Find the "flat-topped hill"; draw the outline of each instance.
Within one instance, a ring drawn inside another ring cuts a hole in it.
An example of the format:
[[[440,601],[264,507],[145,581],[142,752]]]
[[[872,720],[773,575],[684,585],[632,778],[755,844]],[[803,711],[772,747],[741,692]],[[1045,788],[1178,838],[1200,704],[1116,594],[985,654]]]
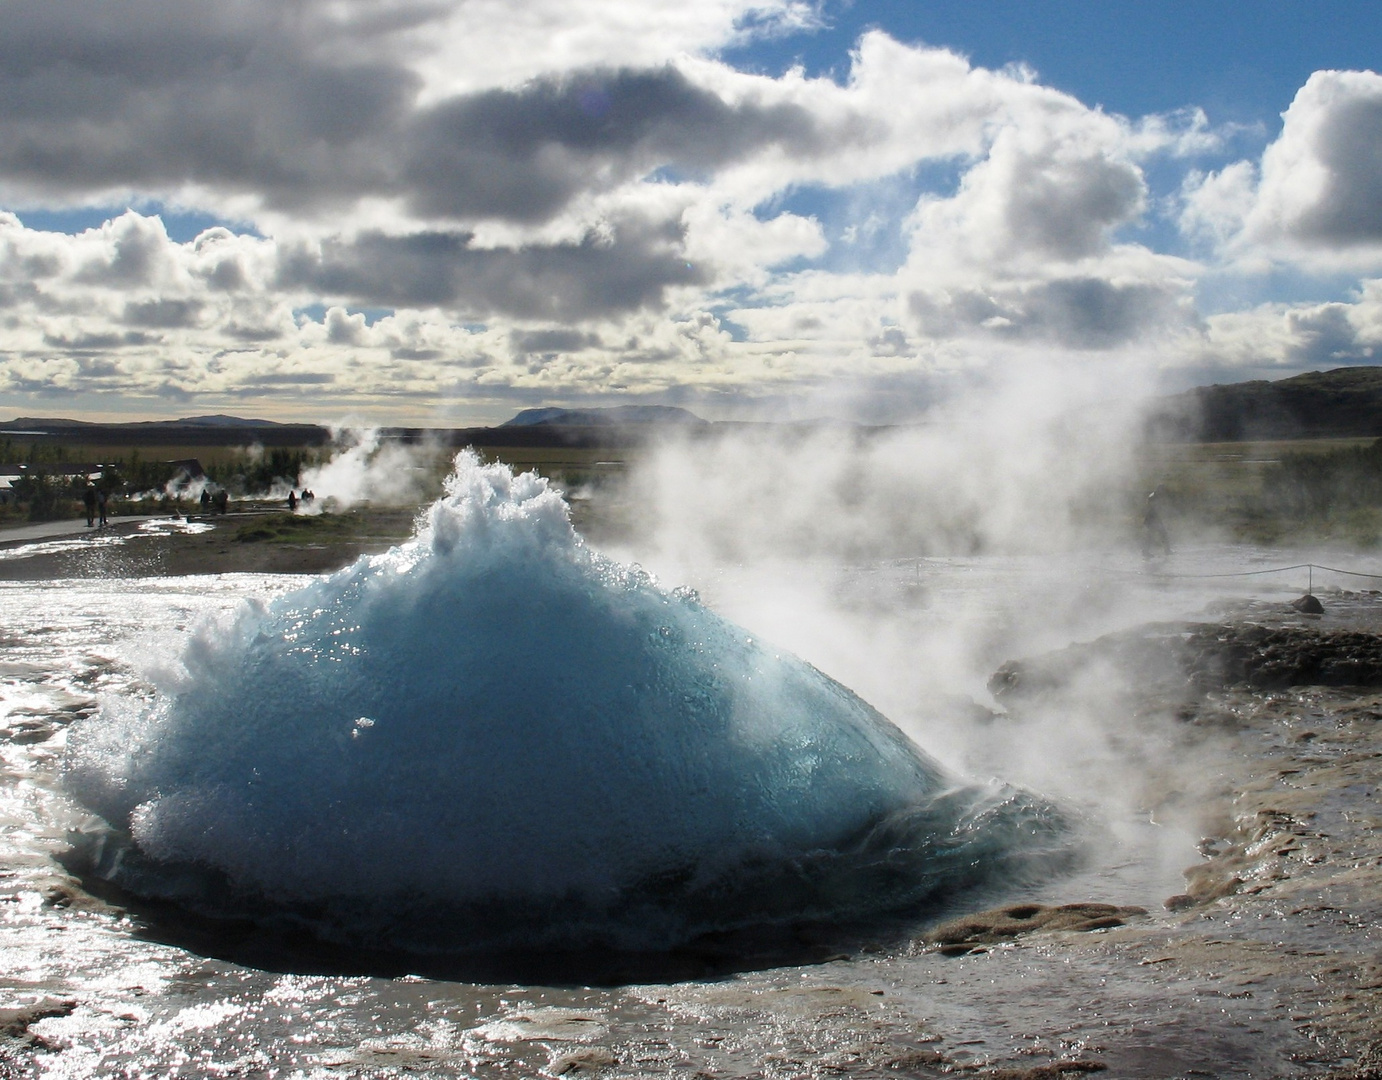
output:
[[[546,426],[608,426],[662,424],[680,424],[703,425],[708,422],[680,407],[649,405],[628,405],[606,408],[572,409],[552,407],[525,409],[500,426],[504,428]]]

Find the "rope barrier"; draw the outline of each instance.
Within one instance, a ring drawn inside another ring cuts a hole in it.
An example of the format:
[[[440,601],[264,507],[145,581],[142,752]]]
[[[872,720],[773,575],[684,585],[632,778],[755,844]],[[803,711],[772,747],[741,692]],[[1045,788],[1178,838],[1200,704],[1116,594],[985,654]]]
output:
[[[1326,566],[1322,564],[1302,563],[1251,571],[1227,572],[1203,574],[1160,572],[1153,572],[1105,567],[1094,567],[1090,568],[1105,574],[1164,580],[1203,580],[1240,578],[1275,574],[1307,569],[1311,575],[1309,588],[1313,588],[1313,571],[1317,569],[1336,574],[1382,581],[1382,573],[1368,573]],[[920,576],[922,557],[917,557],[915,561],[916,573]]]
[[[1138,571],[1123,571],[1140,576],[1148,576],[1171,579],[1211,579],[1256,576],[1287,572],[1304,568],[1309,569],[1316,565],[1308,563],[1254,571],[1229,572],[1210,574],[1164,573],[1145,574]],[[1362,575],[1366,576],[1378,576],[1376,575]]]
[[[1376,574],[1369,574],[1353,571],[1333,568],[1316,564],[1309,564],[1316,568],[1324,570],[1334,573],[1382,580],[1382,575]]]
[[[1305,568],[1313,574],[1313,570],[1318,569],[1332,573],[1376,580],[1382,580],[1382,574],[1371,574],[1325,566],[1321,564],[1305,563],[1254,571],[1232,572],[1213,574],[1200,574],[1166,573],[1149,575],[1156,577],[1171,579],[1206,579],[1246,577],[1288,572]]]

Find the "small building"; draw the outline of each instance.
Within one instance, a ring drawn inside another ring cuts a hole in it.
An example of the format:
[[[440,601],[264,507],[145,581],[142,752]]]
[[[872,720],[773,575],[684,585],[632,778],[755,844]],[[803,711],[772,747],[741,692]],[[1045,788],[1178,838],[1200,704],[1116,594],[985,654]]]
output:
[[[178,494],[192,486],[198,481],[205,481],[205,474],[198,459],[184,459],[166,462],[171,472],[170,478],[165,486],[165,490],[173,494]]]

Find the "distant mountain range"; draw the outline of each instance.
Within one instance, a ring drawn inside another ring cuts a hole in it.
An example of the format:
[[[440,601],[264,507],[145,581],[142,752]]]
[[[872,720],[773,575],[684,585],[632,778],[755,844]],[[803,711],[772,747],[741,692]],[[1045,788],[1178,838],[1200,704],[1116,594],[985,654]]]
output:
[[[145,427],[149,428],[196,427],[271,428],[303,425],[285,425],[277,422],[259,419],[247,419],[221,414],[215,414],[171,420],[151,421],[134,421],[114,424],[59,418],[37,418],[23,417],[0,424],[0,431],[32,428],[51,430],[114,426]]]
[[[662,428],[685,430],[712,426],[689,411],[674,407],[640,405],[587,409],[541,408],[524,410],[499,427],[446,429],[381,428],[382,436],[404,442],[441,441],[452,446],[565,447],[631,447],[646,441]],[[322,446],[331,440],[331,430],[318,425],[281,423],[219,414],[189,417],[176,420],[105,423],[56,418],[23,417],[0,424],[0,437],[40,438],[58,445],[99,447],[154,445],[190,447],[258,444],[264,446]]]
[[[258,419],[246,419],[218,414],[172,420],[113,423],[83,421],[64,418],[22,417],[0,424],[0,437],[42,437],[56,443],[94,447],[109,446],[207,446],[260,444],[267,447],[316,446],[329,442],[331,431],[318,425],[281,423]]]
[[[214,414],[187,418],[170,422],[175,425],[190,426],[221,427],[276,427],[285,426],[277,422],[260,419],[244,419],[223,414]]]
[[[1382,370],[1381,366],[1340,368],[1273,381],[1262,380],[1202,387],[1156,400],[1149,411],[1144,431],[1148,440],[1170,442],[1215,442],[1312,438],[1382,437]],[[406,441],[440,437],[453,445],[530,446],[633,446],[663,431],[729,430],[743,425],[709,423],[684,408],[650,405],[576,409],[553,407],[525,409],[498,427],[449,429],[385,428],[383,434]],[[319,425],[282,423],[217,414],[172,420],[106,424],[64,419],[24,417],[0,424],[0,436],[42,434],[52,439],[93,446],[153,444],[178,445],[224,445],[257,443],[267,446],[323,445],[331,439],[330,430]],[[790,425],[811,428],[823,425]]]

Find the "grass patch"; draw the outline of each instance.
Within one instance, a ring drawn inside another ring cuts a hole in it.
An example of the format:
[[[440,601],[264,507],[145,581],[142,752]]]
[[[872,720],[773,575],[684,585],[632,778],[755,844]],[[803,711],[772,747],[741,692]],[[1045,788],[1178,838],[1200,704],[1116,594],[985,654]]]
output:
[[[1313,440],[1211,444],[1158,445],[1144,449],[1142,460],[1144,491],[1156,488],[1173,526],[1178,522],[1187,534],[1209,528],[1232,538],[1261,545],[1327,543],[1362,549],[1376,548],[1382,539],[1382,440],[1355,439]]]
[[[232,540],[242,543],[305,544],[326,544],[370,540],[400,540],[412,535],[413,511],[392,510],[384,512],[354,511],[338,514],[303,515],[282,513],[269,514],[246,521],[238,526]]]

